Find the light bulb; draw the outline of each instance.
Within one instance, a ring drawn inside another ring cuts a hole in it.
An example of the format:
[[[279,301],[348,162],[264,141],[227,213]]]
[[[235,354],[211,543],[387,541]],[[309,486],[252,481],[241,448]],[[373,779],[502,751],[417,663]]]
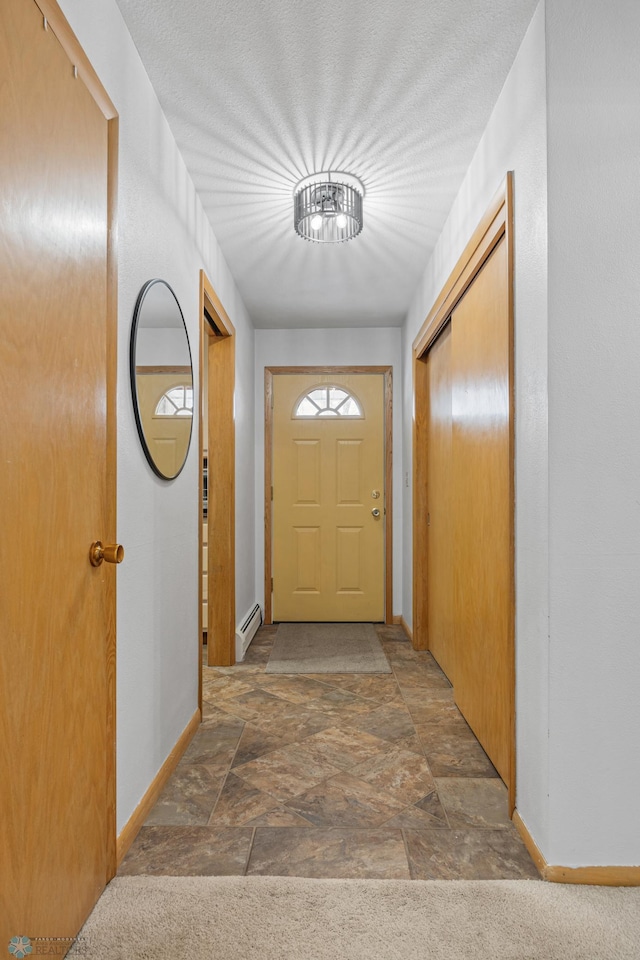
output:
[[[323,220],[322,216],[317,214],[317,215],[313,216],[310,222],[310,225],[313,230],[319,230],[322,226]]]
[[[347,226],[347,217],[343,214],[339,214],[336,219],[336,223],[338,228],[343,229]]]

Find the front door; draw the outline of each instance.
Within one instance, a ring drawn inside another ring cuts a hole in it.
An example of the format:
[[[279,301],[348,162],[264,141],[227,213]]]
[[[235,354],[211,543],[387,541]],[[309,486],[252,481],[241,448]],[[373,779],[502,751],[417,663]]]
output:
[[[380,374],[281,374],[273,378],[273,619],[277,621],[378,621],[384,620],[385,534],[384,376]]]
[[[31,939],[31,953],[63,954],[67,939],[76,934],[106,884],[114,851],[112,681],[114,665],[106,656],[114,625],[115,566],[90,564],[91,541],[110,539],[113,498],[107,430],[108,124],[33,0],[4,0],[0,6],[0,98],[2,166],[0,236],[0,395],[2,435],[0,571],[0,750],[0,951],[16,936]]]

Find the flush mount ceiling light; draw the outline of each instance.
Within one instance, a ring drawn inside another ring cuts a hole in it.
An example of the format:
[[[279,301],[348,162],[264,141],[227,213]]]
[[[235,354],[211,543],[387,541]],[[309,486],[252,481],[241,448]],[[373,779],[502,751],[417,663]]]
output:
[[[353,175],[335,172],[323,172],[309,176],[298,182],[294,190],[294,226],[297,233],[304,239],[320,243],[333,243],[346,241],[355,237],[361,232],[363,224],[363,205],[364,187],[361,181]]]

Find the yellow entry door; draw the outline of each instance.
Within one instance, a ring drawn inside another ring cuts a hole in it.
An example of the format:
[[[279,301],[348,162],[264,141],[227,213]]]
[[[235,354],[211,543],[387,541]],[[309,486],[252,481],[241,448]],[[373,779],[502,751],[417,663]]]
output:
[[[384,378],[383,374],[319,375],[279,374],[273,378],[273,618],[277,621],[378,621],[384,620],[385,535],[384,446]]]

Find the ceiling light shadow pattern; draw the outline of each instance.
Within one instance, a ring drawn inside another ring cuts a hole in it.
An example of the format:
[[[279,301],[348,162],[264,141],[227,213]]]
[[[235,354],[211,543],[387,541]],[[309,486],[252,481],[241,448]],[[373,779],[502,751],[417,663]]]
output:
[[[434,0],[427,5],[421,0],[328,0],[320,6],[311,0],[257,0],[248,5],[225,0],[191,0],[187,5],[168,0],[118,0],[239,290],[257,326],[378,325],[401,323],[536,5],[536,0]],[[364,229],[355,244],[301,244],[291,227],[293,189],[299,180],[320,170],[348,170],[365,183]]]

